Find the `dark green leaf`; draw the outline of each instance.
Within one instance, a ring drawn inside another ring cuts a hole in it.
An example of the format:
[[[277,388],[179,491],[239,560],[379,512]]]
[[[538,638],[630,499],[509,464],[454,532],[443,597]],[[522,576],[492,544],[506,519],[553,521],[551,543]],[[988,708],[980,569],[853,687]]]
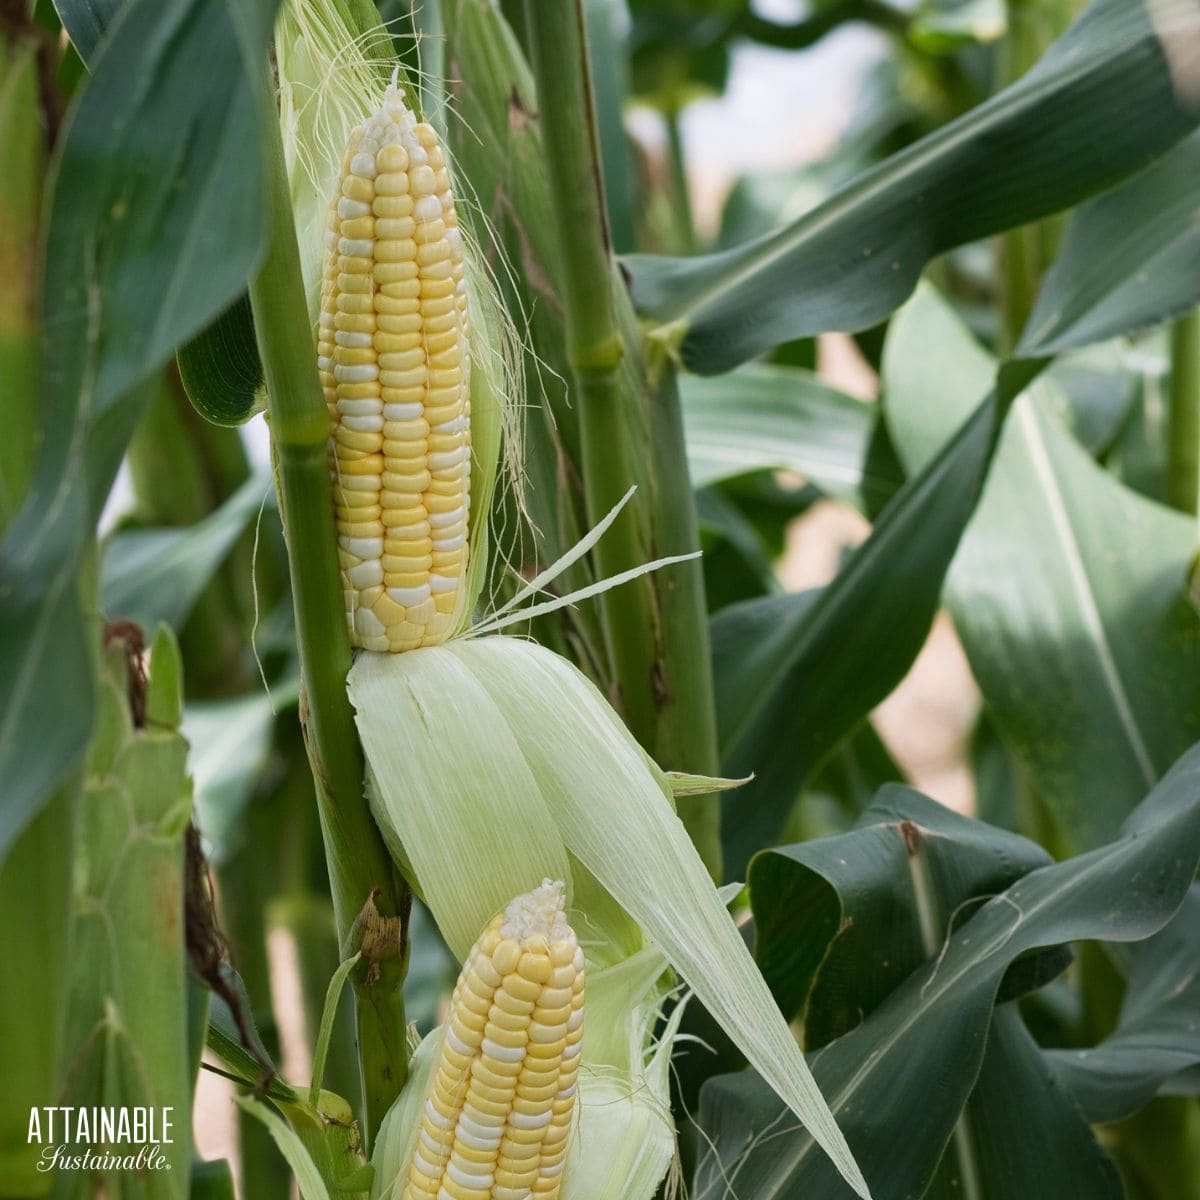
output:
[[[1190,520],[1136,495],[1098,468],[1033,397],[1024,397],[1009,415],[982,498],[948,579],[946,600],[991,714],[1025,766],[1071,847],[1095,846],[1113,836],[1134,803],[1200,734],[1200,622],[1185,593],[1195,542]],[[982,353],[930,290],[923,290],[894,322],[885,375],[889,425],[908,467],[917,470],[953,425],[955,411],[971,393],[970,374],[978,395],[988,376]],[[940,391],[935,379],[912,374],[911,364],[931,343],[934,338],[953,386]]]
[[[242,295],[211,324],[178,350],[177,357],[180,377],[191,403],[203,417],[218,425],[235,426],[247,421],[266,406],[263,395],[264,378],[248,295]]]
[[[1051,860],[1047,852],[1026,839],[963,817],[911,790],[896,785],[885,787],[850,833],[761,853],[752,863],[749,879],[757,936],[756,958],[786,1017],[803,1019],[806,1048],[815,1049],[852,1029],[943,944],[954,925],[961,924],[970,901],[982,902]]]
[[[94,600],[80,597],[80,574],[95,524],[152,378],[180,342],[199,330],[240,292],[262,249],[265,233],[259,170],[245,152],[256,144],[265,109],[261,56],[271,13],[269,3],[231,8],[221,0],[131,0],[95,54],[92,76],[64,128],[50,213],[43,281],[43,441],[26,502],[0,547],[0,676],[9,682],[0,709],[0,773],[7,780],[0,815],[0,855],[83,750],[93,720],[93,683],[83,614],[94,612]]]
[[[752,851],[776,839],[805,779],[824,757],[901,679],[924,642],[938,606],[942,580],[976,500],[991,448],[998,405],[994,393],[978,408],[935,462],[904,486],[884,512],[872,534],[831,584],[820,592],[770,597],[732,606],[718,614],[711,625],[723,773],[732,777],[757,776],[749,785],[723,799],[728,874],[739,878]]]
[[[1200,1063],[1200,963],[1197,959],[1197,947],[1200,943],[1200,887],[1193,886],[1182,908],[1162,931],[1135,949],[1131,956],[1129,983],[1117,1030],[1098,1046],[1085,1050],[1058,1050],[1047,1052],[1051,1064],[1092,1123],[1106,1123],[1128,1117],[1149,1101],[1169,1078]]]
[[[1035,1196],[1053,1196],[1055,1200],[1123,1200],[1124,1194],[1116,1168],[1098,1144],[1087,1123],[1060,1080],[1055,1075],[1012,1004],[995,1009],[977,1082],[935,1179],[923,1200],[958,1200],[967,1195],[983,1200],[1027,1200]]]
[[[1068,207],[1148,166],[1194,128],[1198,113],[1197,85],[1189,48],[1196,15],[1193,0],[1096,0],[1028,75],[977,108],[870,171],[793,224],[734,250],[690,260],[635,256],[627,261],[637,308],[660,327],[655,336],[680,349],[685,366],[699,373],[720,373],[786,340],[830,329],[860,330],[876,323],[903,302],[928,260],[948,249]]]
[[[1179,315],[1200,301],[1200,135],[1195,133],[1146,170],[1114,190],[1087,202],[1071,219],[1057,260],[1047,275],[1017,352],[1051,354],[1145,328]]]
[[[915,972],[851,1032],[824,1048],[813,1060],[814,1072],[878,1200],[914,1200],[925,1192],[980,1071],[988,1029],[1001,982],[1014,961],[1033,951],[1079,940],[1137,941],[1161,930],[1184,899],[1200,860],[1200,748],[1194,748],[1177,764],[1129,819],[1118,841],[1083,856],[1035,870],[986,904],[951,936],[938,956]],[[713,1199],[737,1195],[772,1200],[808,1195],[834,1200],[849,1193],[769,1090],[750,1073],[715,1080],[704,1088],[701,1122],[715,1146],[697,1173],[695,1193]],[[1093,1200],[1096,1193],[1078,1189],[1065,1169],[1055,1173],[1060,1186],[1043,1194],[1062,1200]],[[1047,1146],[1046,1170],[1058,1160],[1055,1146]]]
[[[86,63],[90,61],[105,33],[123,7],[129,4],[131,0],[55,0],[55,6],[63,26],[80,56]]]

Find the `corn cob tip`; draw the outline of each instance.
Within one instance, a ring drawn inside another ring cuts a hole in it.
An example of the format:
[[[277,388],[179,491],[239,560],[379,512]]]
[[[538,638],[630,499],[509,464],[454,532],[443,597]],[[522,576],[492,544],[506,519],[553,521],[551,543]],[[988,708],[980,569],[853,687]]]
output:
[[[544,937],[549,943],[564,942],[575,938],[565,916],[565,887],[563,882],[546,879],[539,888],[515,898],[506,908],[500,929],[502,937],[524,942],[536,936]]]

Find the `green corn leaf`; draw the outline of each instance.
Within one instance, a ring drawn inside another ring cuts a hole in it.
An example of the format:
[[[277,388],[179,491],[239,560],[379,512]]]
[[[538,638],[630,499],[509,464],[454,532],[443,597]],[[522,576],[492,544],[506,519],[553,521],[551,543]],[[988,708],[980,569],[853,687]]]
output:
[[[718,379],[684,376],[679,380],[691,478],[697,488],[746,472],[765,469],[794,471],[829,495],[867,511],[894,492],[901,481],[875,475],[869,457],[879,409],[828,386],[808,371],[755,364]]]
[[[1054,353],[1147,327],[1184,313],[1200,300],[1200,134],[1193,134],[1145,171],[1114,190],[1087,202],[1071,219],[1058,258],[1046,277],[1017,352]]]
[[[711,623],[723,771],[732,777],[755,775],[748,785],[723,800],[726,863],[732,875],[741,875],[752,852],[778,838],[803,783],[824,757],[902,678],[924,642],[940,601],[941,584],[978,495],[995,434],[996,404],[994,392],[966,420],[939,457],[911,479],[886,508],[873,531],[831,584],[822,590],[751,600],[724,608]]]
[[[1057,421],[1039,380],[1032,394],[1019,400],[1008,420],[982,498],[948,578],[946,600],[991,714],[1029,771],[1068,846],[1087,849],[1112,837],[1135,802],[1200,734],[1200,621],[1185,594],[1195,543],[1192,523],[1182,515],[1138,496],[1095,465]],[[924,288],[892,324],[884,367],[887,417],[901,458],[916,471],[948,434],[956,414],[988,385],[988,360],[932,289]],[[932,344],[939,350],[928,366],[915,371],[910,363]]]
[[[123,530],[112,535],[105,543],[101,571],[101,607],[109,619],[127,619],[151,628],[161,622],[180,630],[206,586],[247,527],[275,497],[269,477],[261,474],[250,477],[223,505],[196,524],[181,528]]]
[[[1091,1123],[1109,1123],[1129,1117],[1161,1091],[1171,1094],[1170,1080],[1200,1063],[1200,1031],[1194,1018],[1200,1001],[1200,975],[1196,970],[1194,949],[1200,936],[1200,889],[1194,884],[1178,913],[1162,931],[1135,948],[1128,958],[1128,984],[1116,1030],[1097,1046],[1084,1050],[1063,1049],[1046,1051],[1046,1058]]]
[[[1191,132],[1200,116],[1200,91],[1190,50],[1197,15],[1191,0],[1096,0],[1027,75],[983,104],[862,175],[794,223],[764,237],[722,253],[684,260],[637,256],[627,259],[637,309],[659,328],[651,335],[678,349],[685,367],[702,374],[720,373],[784,341],[828,330],[861,330],[880,322],[909,295],[926,263],[941,252],[1071,206],[1141,170]]]
[[[184,833],[191,810],[190,786],[185,773],[186,745],[176,729],[158,724],[139,726],[137,707],[132,705],[126,642],[117,639],[107,647],[101,691],[102,712],[79,816],[81,845],[87,848],[79,860],[67,1039],[66,1104],[166,1107],[172,1111],[172,1140],[159,1148],[170,1167],[145,1173],[145,1197],[180,1200],[187,1195],[190,1142],[192,1076],[188,1042],[188,1016],[184,934]],[[164,678],[179,680],[178,649],[165,626],[157,633],[150,651],[151,671],[158,663]],[[120,1187],[120,1171],[81,1175],[80,1186]]]
[[[0,772],[7,781],[0,811],[0,857],[61,778],[81,757],[94,717],[94,692],[83,613],[95,611],[94,597],[79,595],[80,573],[97,519],[153,377],[183,339],[200,330],[239,293],[265,244],[260,171],[246,166],[245,149],[256,141],[266,107],[261,66],[267,5],[230,7],[221,0],[129,0],[90,60],[92,75],[78,95],[63,130],[50,203],[43,277],[42,440],[25,503],[0,545],[0,676],[12,682],[0,702]],[[42,752],[31,758],[25,751],[35,739]]]
[[[831,1043],[814,1059],[814,1073],[847,1131],[848,1139],[878,1195],[895,1200],[924,1194],[980,1071],[996,996],[1011,964],[1031,952],[1080,940],[1138,941],[1164,927],[1190,889],[1200,857],[1200,747],[1185,755],[1131,816],[1117,841],[1077,858],[1036,869],[984,905],[947,939],[943,948],[899,986],[851,1032]],[[762,1083],[747,1073],[722,1077],[706,1086],[700,1122],[716,1143],[697,1171],[694,1188],[698,1195],[727,1196],[725,1181],[732,1179],[738,1193],[765,1200],[812,1194],[831,1200],[849,1195],[806,1134],[790,1125],[787,1111]],[[1047,1194],[1081,1200],[1109,1193],[1080,1190],[1066,1174],[1064,1185]]]
[[[330,1200],[330,1193],[316,1164],[300,1138],[275,1111],[261,1101],[249,1095],[240,1095],[234,1099],[241,1109],[255,1117],[267,1128],[294,1175],[303,1200]]]

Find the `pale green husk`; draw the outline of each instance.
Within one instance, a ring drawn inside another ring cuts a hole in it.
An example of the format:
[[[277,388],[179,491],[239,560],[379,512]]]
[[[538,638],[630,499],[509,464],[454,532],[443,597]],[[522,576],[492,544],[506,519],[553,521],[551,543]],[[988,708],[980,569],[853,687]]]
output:
[[[397,655],[360,654],[350,674],[349,689],[368,762],[371,805],[385,836],[412,873],[453,952],[461,959],[492,915],[510,899],[550,877],[567,880],[573,922],[592,964],[612,965],[639,949],[627,926],[630,918],[683,978],[767,1082],[783,1098],[861,1196],[870,1194],[805,1060],[672,806],[669,781],[639,747],[593,684],[568,662],[536,644],[493,635]],[[589,1002],[588,1039],[595,1029]]]

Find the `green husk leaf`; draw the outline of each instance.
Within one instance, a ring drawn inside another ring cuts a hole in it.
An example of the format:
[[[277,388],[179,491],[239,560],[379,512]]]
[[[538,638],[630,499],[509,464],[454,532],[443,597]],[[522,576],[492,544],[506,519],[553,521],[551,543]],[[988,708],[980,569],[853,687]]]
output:
[[[294,1174],[303,1200],[330,1200],[329,1192],[312,1158],[299,1137],[269,1106],[249,1095],[235,1096],[235,1101],[240,1108],[254,1116],[266,1127]]]
[[[636,921],[810,1132],[861,1196],[869,1191],[795,1042],[682,824],[674,813],[668,780],[643,752],[591,682],[566,661],[537,645],[505,637],[484,637],[396,655],[360,654],[350,674],[349,689],[369,766],[373,809],[387,839],[402,846],[448,943],[461,959],[490,917],[512,897],[551,877],[578,884],[581,869],[599,885],[583,906],[576,886],[571,918],[592,961],[605,950],[591,939],[610,936],[616,905]],[[598,906],[600,888],[617,904]],[[568,851],[577,865],[561,870]]]

